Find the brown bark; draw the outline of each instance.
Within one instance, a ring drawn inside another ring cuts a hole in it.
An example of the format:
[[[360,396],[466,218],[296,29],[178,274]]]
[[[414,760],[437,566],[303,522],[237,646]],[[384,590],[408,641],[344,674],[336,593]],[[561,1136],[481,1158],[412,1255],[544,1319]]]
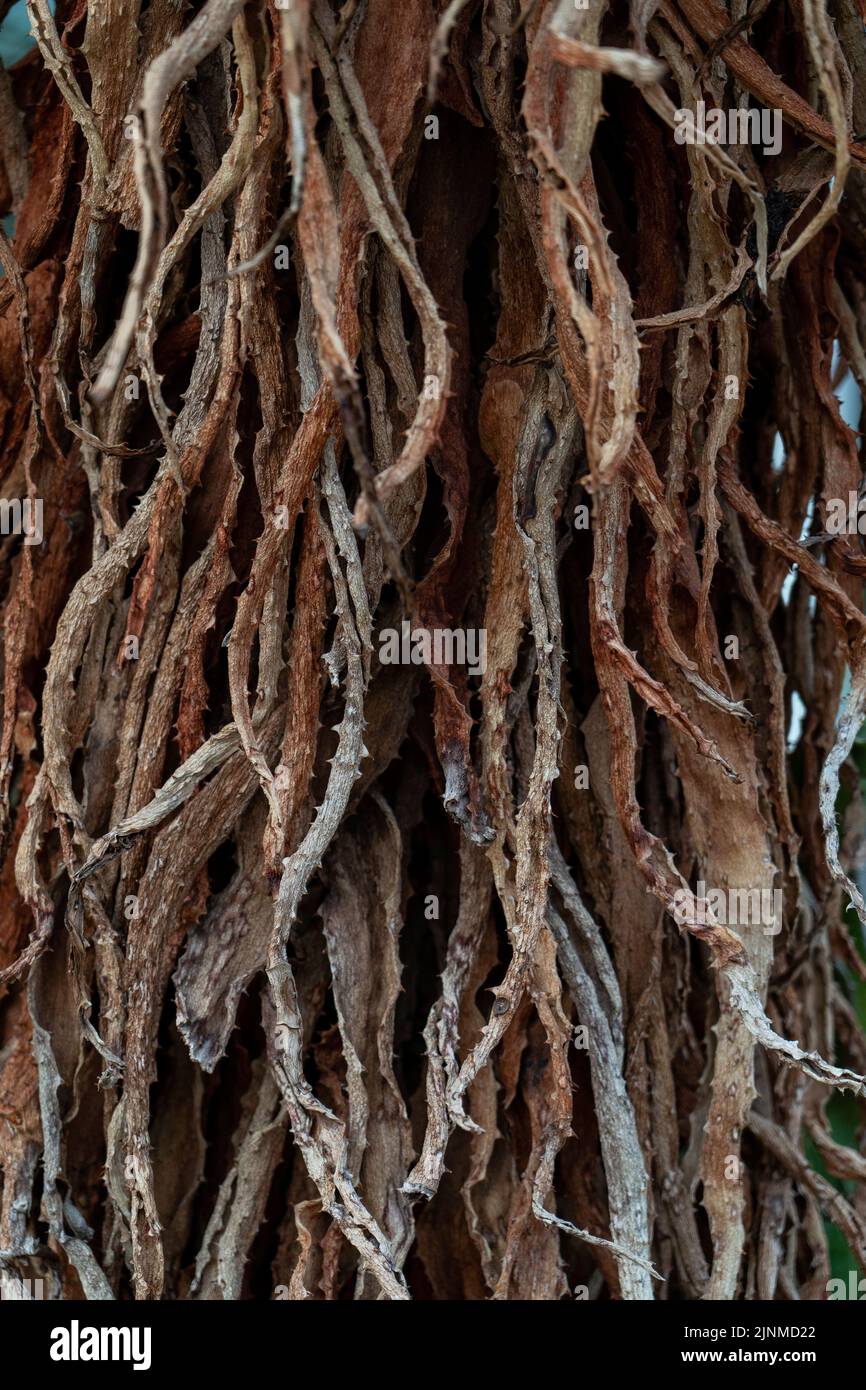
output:
[[[829,1286],[828,1222],[864,1263],[866,1041],[854,990],[866,978],[859,733],[866,711],[865,559],[857,525],[839,532],[834,505],[862,488],[857,432],[839,410],[844,371],[866,391],[866,41],[853,0],[723,6],[718,0],[438,0],[100,3],[30,0],[36,48],[0,79],[0,211],[15,223],[0,239],[3,677],[0,748],[0,1279],[44,1277],[57,1299],[824,1299]],[[680,142],[682,111],[777,113],[783,141]],[[839,1092],[856,1100],[854,1137],[837,1132]]]

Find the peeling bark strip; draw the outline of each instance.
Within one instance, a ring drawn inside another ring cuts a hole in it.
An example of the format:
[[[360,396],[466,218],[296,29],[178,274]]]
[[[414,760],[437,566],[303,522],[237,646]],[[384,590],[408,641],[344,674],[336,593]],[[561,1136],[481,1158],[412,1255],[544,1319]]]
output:
[[[0,256],[0,598],[3,629],[0,734],[0,1270],[70,1299],[824,1299],[830,1290],[830,1227],[865,1270],[866,1023],[850,987],[866,978],[864,847],[866,636],[860,535],[830,526],[835,500],[864,492],[856,406],[838,404],[846,370],[866,390],[866,36],[854,0],[738,5],[712,0],[395,0],[112,4],[100,0],[27,0],[36,45],[0,82]],[[737,143],[678,142],[695,110],[739,113]],[[839,1141],[838,1092],[854,1097],[856,1138]],[[411,632],[453,637],[404,657]],[[773,920],[747,908],[774,896]]]

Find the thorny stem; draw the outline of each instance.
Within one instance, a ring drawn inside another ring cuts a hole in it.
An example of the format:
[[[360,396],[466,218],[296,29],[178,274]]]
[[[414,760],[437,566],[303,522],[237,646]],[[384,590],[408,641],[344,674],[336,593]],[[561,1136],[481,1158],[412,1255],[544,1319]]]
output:
[[[862,1199],[837,1191],[803,1156],[810,1136],[831,1173],[862,1189],[866,1164],[833,1136],[834,1092],[851,1091],[864,1135],[866,1035],[849,988],[865,975],[860,731],[866,710],[859,432],[837,398],[847,368],[866,390],[866,43],[855,5],[538,0],[363,0],[151,6],[27,2],[37,47],[0,81],[0,214],[15,213],[14,234],[0,233],[0,430],[3,440],[0,1013],[0,1271],[44,1275],[60,1297],[241,1298],[280,1284],[295,1298],[560,1299],[576,1291],[626,1300],[826,1297],[829,1219],[864,1262]],[[681,139],[698,104],[726,124],[717,139]],[[778,1221],[760,1216],[769,1187]]]

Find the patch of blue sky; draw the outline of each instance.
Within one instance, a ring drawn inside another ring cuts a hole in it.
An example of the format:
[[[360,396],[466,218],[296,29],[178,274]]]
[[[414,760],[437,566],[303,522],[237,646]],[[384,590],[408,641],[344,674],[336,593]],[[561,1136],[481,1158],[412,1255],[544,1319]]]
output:
[[[25,0],[16,0],[0,26],[0,59],[7,68],[19,61],[34,44],[34,39],[32,35]],[[50,9],[54,10],[54,0],[51,0]]]

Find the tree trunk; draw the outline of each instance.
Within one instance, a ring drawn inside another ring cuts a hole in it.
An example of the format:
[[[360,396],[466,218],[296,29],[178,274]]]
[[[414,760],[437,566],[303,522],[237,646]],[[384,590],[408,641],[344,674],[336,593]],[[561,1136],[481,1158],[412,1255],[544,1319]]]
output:
[[[863,1138],[866,1019],[860,731],[866,699],[857,401],[866,384],[866,87],[866,38],[855,0],[671,0],[437,0],[207,0],[206,4],[28,0],[36,47],[0,78],[0,212],[0,432],[3,442],[0,1012],[0,1279],[43,1279],[53,1299],[822,1299],[866,1257]]]

